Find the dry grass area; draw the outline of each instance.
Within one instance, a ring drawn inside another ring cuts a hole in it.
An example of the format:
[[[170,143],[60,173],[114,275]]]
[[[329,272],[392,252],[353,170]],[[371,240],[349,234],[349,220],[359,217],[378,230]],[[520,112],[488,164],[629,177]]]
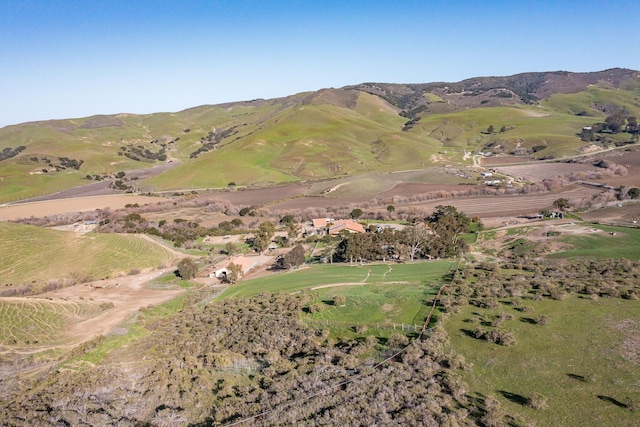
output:
[[[82,212],[87,212],[105,208],[116,209],[124,208],[128,204],[153,204],[169,200],[164,198],[134,195],[111,195],[109,196],[98,196],[69,199],[50,200],[37,202],[14,204],[10,205],[0,206],[0,220],[6,221],[34,216],[41,217],[67,213]]]
[[[219,191],[206,193],[201,197],[206,200],[225,200],[235,205],[258,206],[270,203],[274,201],[286,199],[303,195],[308,189],[310,185],[302,184],[286,185],[273,187],[255,188],[240,188],[230,189],[226,191]]]
[[[636,221],[636,224],[640,223],[640,205],[639,201],[634,203],[626,203],[621,206],[614,205],[605,207],[580,214],[583,219],[587,221],[597,221],[605,223],[613,223],[627,225],[633,224],[633,221]]]
[[[621,345],[619,351],[621,356],[626,360],[640,366],[640,322],[632,319],[626,319],[613,326],[625,335],[624,340]]]

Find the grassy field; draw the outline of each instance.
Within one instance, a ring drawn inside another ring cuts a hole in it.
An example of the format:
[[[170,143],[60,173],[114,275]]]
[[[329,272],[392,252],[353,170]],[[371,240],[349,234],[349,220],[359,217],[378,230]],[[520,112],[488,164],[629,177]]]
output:
[[[366,284],[381,284],[399,282],[419,283],[426,280],[438,280],[456,264],[450,261],[439,261],[404,264],[392,264],[346,265],[342,264],[336,265],[328,264],[311,266],[300,269],[255,279],[244,280],[230,287],[221,295],[221,299],[257,295],[263,292],[296,292],[329,285],[343,286]]]
[[[97,302],[89,301],[51,301],[44,299],[31,298],[17,299],[0,299],[0,345],[6,346],[43,345],[56,344],[63,337],[67,324],[80,321],[100,313],[107,307]]]
[[[422,324],[430,308],[425,304],[446,275],[457,265],[454,261],[435,261],[405,264],[374,264],[361,266],[327,265],[314,266],[300,270],[241,282],[231,287],[220,298],[245,297],[265,292],[287,292],[310,291],[323,310],[309,315],[309,320],[329,322],[334,327],[358,325],[365,325],[369,327],[384,326],[406,324]],[[345,304],[340,306],[333,305],[333,298],[337,295],[345,296]]]
[[[449,318],[445,324],[455,350],[464,355],[473,365],[472,371],[462,374],[470,387],[470,395],[479,397],[494,395],[509,413],[518,413],[528,419],[536,419],[538,426],[637,426],[637,414],[623,407],[627,398],[640,403],[640,389],[636,380],[640,377],[640,365],[637,336],[640,331],[640,301],[602,298],[598,300],[571,297],[562,301],[526,301],[526,305],[534,308],[532,312],[524,313],[504,304],[499,310],[486,310],[471,306],[465,307],[462,312]],[[469,321],[474,317],[483,321],[492,321],[499,312],[514,315],[513,320],[507,320],[501,329],[513,331],[517,344],[511,347],[505,347],[472,338],[468,333],[480,324]],[[547,409],[533,410],[522,403],[534,393],[539,393],[547,398]],[[549,322],[545,325],[535,324],[532,319],[540,315],[548,316]]]
[[[127,274],[133,269],[155,268],[162,264],[171,262],[174,256],[167,250],[136,235],[127,235],[88,233],[80,235],[75,233],[52,230],[47,228],[0,222],[0,286],[4,288],[32,282],[42,283],[51,280],[65,278],[85,279],[91,278],[96,280],[121,274]]]
[[[640,260],[640,229],[634,228],[605,226],[601,225],[593,225],[592,228],[601,231],[592,233],[588,235],[571,235],[563,236],[560,240],[575,247],[570,250],[550,255],[551,258],[589,257],[598,258],[626,258],[632,260]]]

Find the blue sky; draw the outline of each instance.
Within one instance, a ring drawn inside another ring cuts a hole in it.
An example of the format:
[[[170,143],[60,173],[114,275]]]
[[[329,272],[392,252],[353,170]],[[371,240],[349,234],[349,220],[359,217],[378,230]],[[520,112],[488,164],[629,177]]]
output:
[[[0,0],[0,126],[28,121],[79,117],[100,114],[177,111],[198,105],[284,96],[327,87],[338,87],[365,82],[422,83],[437,81],[453,82],[477,76],[506,75],[530,71],[595,71],[615,67],[640,69],[640,2],[634,1],[373,1],[256,1],[234,0],[224,1],[60,0],[56,1]]]

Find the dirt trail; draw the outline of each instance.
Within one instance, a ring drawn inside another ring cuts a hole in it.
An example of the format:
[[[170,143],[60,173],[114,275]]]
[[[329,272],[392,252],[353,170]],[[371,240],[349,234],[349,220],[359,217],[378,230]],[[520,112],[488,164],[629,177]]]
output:
[[[10,298],[14,301],[18,300],[30,302],[35,302],[44,298],[50,303],[58,301],[76,301],[80,300],[109,303],[114,306],[97,315],[70,325],[65,332],[64,344],[39,347],[27,350],[23,348],[19,349],[9,349],[4,353],[14,353],[18,351],[39,352],[51,349],[70,349],[97,336],[107,334],[131,314],[144,307],[163,303],[175,297],[185,290],[158,290],[147,288],[146,283],[166,273],[170,273],[171,269],[162,269],[140,274],[90,282],[48,292],[32,298],[28,297]]]

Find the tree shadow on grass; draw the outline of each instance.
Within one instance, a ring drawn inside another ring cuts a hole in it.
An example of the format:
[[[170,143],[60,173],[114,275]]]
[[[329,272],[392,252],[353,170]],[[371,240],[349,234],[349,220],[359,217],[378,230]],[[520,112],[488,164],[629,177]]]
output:
[[[522,322],[530,324],[535,324],[538,323],[534,320],[536,319],[526,317],[521,317],[520,320]]]
[[[514,393],[502,390],[497,391],[501,393],[504,397],[510,401],[520,405],[525,406],[528,404],[528,399],[525,397],[521,395]]]
[[[598,398],[603,401],[611,403],[619,407],[626,408],[627,408],[627,404],[626,404],[608,396],[601,395],[597,395]]]
[[[478,339],[475,334],[474,331],[466,329],[460,329],[461,332],[467,336],[476,339]]]
[[[585,377],[581,375],[570,373],[569,373],[566,375],[570,378],[581,381],[586,381]]]

